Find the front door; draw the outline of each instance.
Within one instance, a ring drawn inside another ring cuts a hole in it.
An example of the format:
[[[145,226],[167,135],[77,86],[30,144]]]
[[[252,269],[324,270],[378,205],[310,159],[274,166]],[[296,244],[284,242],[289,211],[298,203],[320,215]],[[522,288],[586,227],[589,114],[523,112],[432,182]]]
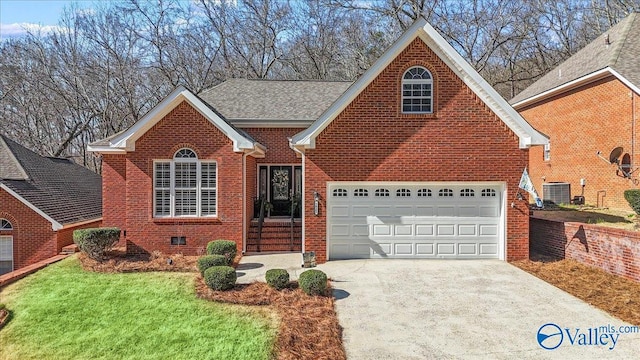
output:
[[[270,193],[271,197],[270,201],[272,206],[270,216],[289,216],[291,213],[291,193],[293,180],[292,167],[290,166],[271,166],[269,179],[270,183]]]
[[[258,194],[266,199],[271,205],[270,210],[266,215],[271,217],[278,216],[291,216],[293,201],[297,202],[295,208],[295,217],[300,217],[300,200],[302,188],[302,170],[301,166],[283,165],[259,165],[258,188]],[[259,211],[258,202],[256,202],[255,215],[257,218]]]

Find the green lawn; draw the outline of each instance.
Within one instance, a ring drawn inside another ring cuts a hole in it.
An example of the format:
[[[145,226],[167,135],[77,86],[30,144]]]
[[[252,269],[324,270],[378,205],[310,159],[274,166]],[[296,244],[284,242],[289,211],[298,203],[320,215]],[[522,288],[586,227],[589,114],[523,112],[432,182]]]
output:
[[[13,313],[13,319],[0,332],[0,359],[267,359],[271,357],[276,335],[277,324],[269,313],[259,309],[213,303],[195,297],[193,286],[194,274],[178,273],[154,273],[102,274],[83,271],[77,257],[71,257],[38,272],[2,290],[0,299]]]

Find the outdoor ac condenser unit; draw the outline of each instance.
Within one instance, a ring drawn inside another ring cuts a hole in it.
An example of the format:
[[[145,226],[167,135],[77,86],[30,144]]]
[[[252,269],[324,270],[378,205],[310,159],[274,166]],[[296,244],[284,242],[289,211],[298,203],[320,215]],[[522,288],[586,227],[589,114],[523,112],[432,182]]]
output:
[[[553,182],[549,183],[543,183],[543,201],[552,203],[557,204],[570,204],[571,198],[571,194],[570,183],[562,182]]]

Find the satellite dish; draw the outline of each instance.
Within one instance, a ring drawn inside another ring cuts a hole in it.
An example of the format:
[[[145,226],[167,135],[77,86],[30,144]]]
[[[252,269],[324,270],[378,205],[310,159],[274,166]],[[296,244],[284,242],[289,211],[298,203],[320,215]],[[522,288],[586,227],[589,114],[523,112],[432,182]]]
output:
[[[609,156],[609,162],[612,164],[617,164],[619,163],[619,159],[623,152],[623,147],[615,147],[611,152]]]

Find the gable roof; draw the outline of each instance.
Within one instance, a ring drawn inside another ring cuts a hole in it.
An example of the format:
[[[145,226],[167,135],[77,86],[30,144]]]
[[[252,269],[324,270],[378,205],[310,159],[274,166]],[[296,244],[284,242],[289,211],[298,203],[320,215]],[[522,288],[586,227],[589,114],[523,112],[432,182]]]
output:
[[[219,112],[196,95],[183,87],[179,87],[166,97],[132,126],[125,130],[98,141],[89,144],[88,151],[103,153],[125,153],[128,151],[135,151],[135,141],[143,135],[172,110],[177,106],[184,101],[188,103],[229,138],[233,143],[233,149],[235,152],[254,151],[257,155],[264,154],[265,148],[245,132],[237,128],[226,120]]]
[[[640,85],[640,19],[637,13],[633,13],[601,35],[554,69],[542,77],[510,100],[514,107],[521,107],[574,88],[612,75],[618,78],[637,92]]]
[[[420,38],[505,124],[518,136],[520,148],[527,148],[533,145],[542,145],[548,143],[548,138],[536,130],[529,124],[494,90],[430,24],[423,18],[418,18],[401,36],[378,60],[307,129],[295,135],[291,141],[291,146],[298,149],[315,148],[315,139],[365,88],[416,38]]]
[[[284,126],[299,126],[306,127],[314,121],[341,95],[345,92],[352,82],[327,81],[298,81],[230,79],[203,92],[200,96],[215,108],[229,121],[237,126],[267,126],[271,127]]]
[[[0,181],[0,187],[51,222],[53,230],[58,230],[69,224],[100,219],[102,215],[102,183],[99,175],[67,159],[43,157],[37,154],[4,136],[0,134]]]

